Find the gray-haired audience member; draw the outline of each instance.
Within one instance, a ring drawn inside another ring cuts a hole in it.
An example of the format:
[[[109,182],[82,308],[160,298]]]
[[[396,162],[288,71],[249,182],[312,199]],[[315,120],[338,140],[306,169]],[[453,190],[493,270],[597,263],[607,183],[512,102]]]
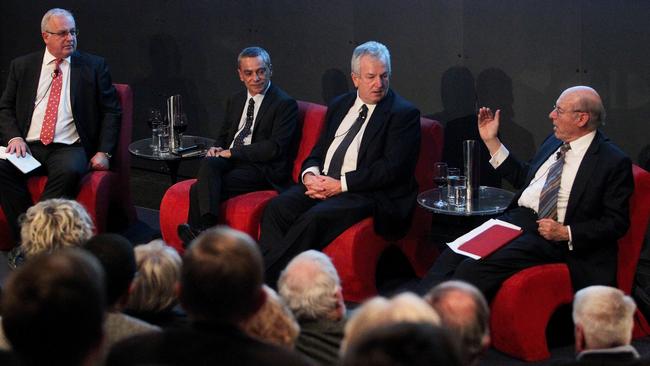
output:
[[[254,315],[266,301],[266,294],[263,289],[263,267],[261,254],[254,240],[246,234],[226,227],[217,227],[202,232],[192,243],[184,255],[179,291],[179,301],[192,321],[191,326],[180,328],[167,328],[163,332],[136,336],[126,340],[113,347],[108,359],[108,365],[137,365],[150,364],[183,365],[305,365],[309,363],[300,356],[288,350],[259,341],[247,335],[239,328],[239,324]]]
[[[342,366],[397,366],[401,365],[416,366],[429,366],[433,365],[448,366],[461,366],[457,346],[453,341],[447,330],[427,323],[398,323],[383,326],[361,337],[358,342],[351,346],[345,355],[342,362]]]
[[[455,337],[462,350],[461,357],[464,365],[468,366],[478,364],[479,359],[489,346],[490,342],[489,321],[489,307],[483,295],[474,285],[461,281],[454,280],[444,282],[436,286],[427,294],[426,299],[436,311],[441,319],[442,326],[448,329],[451,335]]]
[[[104,326],[105,337],[104,346],[104,357],[112,345],[125,338],[137,334],[155,331],[160,331],[160,328],[125,314],[121,312],[128,298],[130,285],[135,275],[136,269],[134,253],[132,244],[121,235],[109,233],[95,235],[82,247],[95,256],[101,264],[105,273],[107,310]]]
[[[148,322],[162,327],[183,325],[186,317],[177,307],[177,297],[176,286],[180,278],[182,262],[181,257],[175,249],[167,245],[162,240],[158,239],[134,248],[137,271],[138,275],[133,279],[125,310],[128,314]]]
[[[631,344],[633,326],[636,307],[633,299],[625,294],[620,290],[612,287],[602,286],[591,286],[581,290],[576,293],[573,304],[573,319],[575,326],[575,346],[578,360],[567,364],[574,365],[646,365],[650,363],[648,360],[639,360],[639,354]]]
[[[95,258],[79,250],[67,249],[55,253],[33,257],[18,270],[11,274],[3,290],[2,303],[3,328],[21,365],[88,365],[96,359],[102,342],[103,331],[102,326],[105,308],[104,274],[101,266]]]
[[[346,308],[343,299],[339,276],[336,270],[328,256],[316,250],[308,250],[295,257],[281,274],[278,283],[278,291],[294,314],[302,328],[296,344],[296,350],[322,365],[338,365],[338,356],[344,328]]]

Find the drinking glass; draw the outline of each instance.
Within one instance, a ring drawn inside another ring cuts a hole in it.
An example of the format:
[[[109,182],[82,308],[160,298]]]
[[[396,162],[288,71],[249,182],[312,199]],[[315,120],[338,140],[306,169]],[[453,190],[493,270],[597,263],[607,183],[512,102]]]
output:
[[[454,181],[453,191],[454,193],[454,205],[457,210],[464,210],[466,206],[467,202],[467,176],[458,176]]]
[[[460,175],[460,168],[448,167],[447,172],[447,200],[449,204],[449,205],[454,206],[455,204],[455,193],[453,189],[453,184],[457,179]]]
[[[440,192],[439,199],[433,204],[437,207],[446,207],[446,201],[442,199],[446,193],[444,189],[447,185],[447,163],[443,162],[435,162],[434,165],[434,171],[433,178],[435,186],[440,189],[441,194]]]
[[[162,154],[168,154],[170,150],[170,130],[169,121],[167,117],[162,120],[161,127],[159,152]]]
[[[160,151],[160,144],[161,134],[162,118],[161,111],[156,108],[151,108],[148,113],[147,122],[152,131],[151,149],[154,154],[158,154]]]

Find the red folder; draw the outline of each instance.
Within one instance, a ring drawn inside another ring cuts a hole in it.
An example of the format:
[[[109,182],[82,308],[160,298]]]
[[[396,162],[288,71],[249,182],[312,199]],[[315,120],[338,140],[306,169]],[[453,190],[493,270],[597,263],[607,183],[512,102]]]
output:
[[[482,258],[488,256],[503,246],[516,238],[522,234],[523,230],[519,230],[496,224],[495,224],[468,241],[457,248],[461,250],[481,257]]]

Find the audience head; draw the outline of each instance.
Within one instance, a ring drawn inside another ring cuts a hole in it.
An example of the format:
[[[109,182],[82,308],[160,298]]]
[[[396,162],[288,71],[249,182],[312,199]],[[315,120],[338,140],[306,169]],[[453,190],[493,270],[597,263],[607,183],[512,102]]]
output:
[[[152,312],[156,313],[165,311],[173,307],[177,303],[176,292],[176,286],[180,278],[182,260],[175,249],[167,245],[161,240],[155,240],[147,244],[136,246],[134,250],[137,270],[137,275],[132,282],[128,301],[126,307],[130,310],[138,312]]]
[[[397,323],[382,326],[363,336],[354,344],[350,346],[342,361],[342,366],[393,366],[398,365],[421,366],[434,365],[461,366],[457,347],[445,329],[426,323]]]
[[[261,254],[255,241],[245,233],[221,226],[203,232],[194,240],[184,255],[181,275],[179,300],[191,318],[195,320],[238,324],[255,314],[265,301],[265,293],[262,287],[263,281],[263,263]]]
[[[440,319],[437,313],[424,300],[412,293],[403,293],[391,299],[380,297],[373,298],[364,303],[354,314],[347,323],[345,327],[344,337],[341,344],[341,351],[344,355],[347,348],[353,344],[361,337],[365,334],[376,329],[381,326],[390,324],[406,322],[413,323],[428,323],[436,326],[440,324]]]
[[[42,365],[46,364],[79,365],[99,351],[103,335],[102,326],[105,308],[105,296],[103,271],[98,261],[89,254],[79,250],[67,249],[51,254],[36,256],[16,271],[10,274],[3,292],[2,301],[2,325],[5,333],[22,365]]]
[[[300,320],[314,320],[327,319],[336,321],[342,319],[345,314],[345,305],[343,299],[339,276],[329,257],[323,253],[315,250],[308,250],[295,257],[282,272],[278,281],[278,291],[294,314]]]
[[[100,262],[104,270],[105,274],[107,297],[107,305],[110,307],[116,306],[120,309],[126,300],[131,282],[135,275],[136,269],[134,253],[133,247],[129,240],[118,234],[109,233],[97,234],[84,245],[84,249],[94,255]]]
[[[272,66],[270,57],[267,51],[260,47],[253,46],[243,49],[238,56],[238,75],[246,87],[249,93],[253,96],[264,92],[269,85],[272,74]]]
[[[65,199],[49,199],[37,203],[28,209],[20,219],[21,227],[21,245],[27,258],[43,252],[50,252],[67,247],[78,247],[84,244],[93,234],[94,225],[87,211],[76,201]]]
[[[293,349],[297,338],[300,332],[300,328],[294,316],[284,302],[273,289],[265,285],[264,290],[267,296],[267,300],[257,313],[252,317],[243,322],[242,327],[245,332],[250,335],[263,341],[279,346]]]
[[[633,318],[636,307],[634,300],[616,288],[604,286],[591,286],[581,290],[576,293],[573,304],[573,319],[575,326],[576,351],[581,352],[585,350],[598,349],[629,345],[631,341],[634,322]]]
[[[73,16],[68,10],[57,8],[53,8],[46,12],[43,17],[41,23],[41,34],[48,50],[55,58],[60,59],[66,58],[74,52],[77,44],[75,20]]]
[[[463,350],[462,356],[464,365],[476,364],[480,356],[488,347],[490,342],[489,321],[489,308],[487,302],[481,292],[474,286],[466,282],[453,280],[441,283],[432,289],[425,298],[440,316],[442,325],[449,330],[451,335],[455,337]]]
[[[570,142],[598,128],[605,120],[605,110],[601,98],[593,88],[585,86],[575,86],[565,90],[559,97],[556,102],[555,107],[548,116],[553,121],[555,137],[565,142]]]
[[[370,104],[376,104],[385,97],[389,89],[389,81],[391,73],[391,65],[390,54],[386,46],[376,41],[370,41],[356,47],[353,53],[351,61],[351,74],[353,82],[358,91],[359,98],[365,103]]]

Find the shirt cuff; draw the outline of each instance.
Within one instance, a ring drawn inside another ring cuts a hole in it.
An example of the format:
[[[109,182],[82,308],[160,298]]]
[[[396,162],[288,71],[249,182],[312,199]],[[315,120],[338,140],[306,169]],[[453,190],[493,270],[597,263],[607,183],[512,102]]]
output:
[[[507,148],[502,143],[500,147],[495,154],[490,157],[492,158],[488,161],[495,169],[499,167],[503,162],[509,156],[509,152]]]
[[[348,190],[345,174],[341,176],[341,181],[340,179],[341,185],[341,191],[343,192],[347,192]]]
[[[567,243],[568,247],[568,248],[571,252],[573,250],[572,237],[571,229],[569,225],[567,225],[567,228],[569,239]]]
[[[309,173],[313,173],[315,175],[319,175],[321,174],[319,169],[316,166],[310,167],[304,170],[301,175],[301,180],[304,185],[304,178],[305,174]]]

